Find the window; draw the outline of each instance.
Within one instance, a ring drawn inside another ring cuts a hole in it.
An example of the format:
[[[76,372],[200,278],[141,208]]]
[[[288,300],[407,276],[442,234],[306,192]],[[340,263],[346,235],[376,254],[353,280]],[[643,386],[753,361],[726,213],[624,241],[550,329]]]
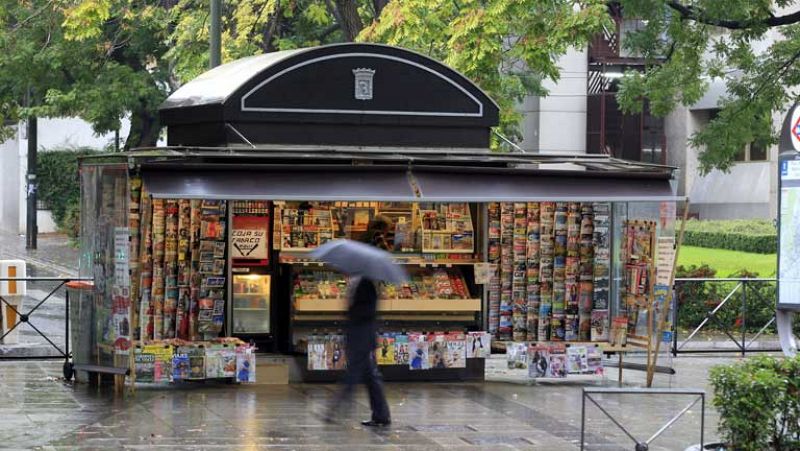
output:
[[[746,145],[735,155],[734,160],[738,162],[761,161],[768,161],[768,147],[763,144],[764,143],[754,141]],[[708,122],[710,122],[718,116],[720,109],[710,109],[708,112]]]
[[[767,147],[763,143],[757,142],[752,142],[749,147],[749,161],[764,161],[768,160]]]

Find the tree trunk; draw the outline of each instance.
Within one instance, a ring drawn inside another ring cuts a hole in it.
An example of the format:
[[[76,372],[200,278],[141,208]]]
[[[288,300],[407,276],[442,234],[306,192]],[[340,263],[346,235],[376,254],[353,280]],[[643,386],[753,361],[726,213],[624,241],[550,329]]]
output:
[[[389,0],[373,0],[374,20],[378,20],[379,19],[383,9],[388,4]]]
[[[155,146],[158,140],[160,129],[160,125],[156,111],[155,115],[144,106],[146,105],[141,105],[139,109],[131,113],[130,122],[130,131],[124,146],[124,151],[128,151],[134,148]]]
[[[341,20],[340,25],[344,33],[346,39],[350,42],[354,41],[356,37],[364,27],[360,17],[358,14],[357,5],[355,0],[335,0],[336,9]]]

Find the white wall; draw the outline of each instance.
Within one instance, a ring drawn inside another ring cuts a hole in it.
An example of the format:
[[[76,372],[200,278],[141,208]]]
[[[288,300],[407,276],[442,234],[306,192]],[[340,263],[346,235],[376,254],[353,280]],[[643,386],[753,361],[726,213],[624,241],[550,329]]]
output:
[[[22,123],[17,126],[17,132],[14,138],[0,144],[0,210],[0,229],[7,232],[23,234],[26,229],[27,201],[26,190],[27,155],[28,139],[26,125]],[[86,147],[103,149],[114,144],[114,133],[96,135],[88,123],[78,118],[38,118],[38,147],[40,152],[57,149]],[[55,225],[47,212],[37,212],[39,233],[55,232]],[[120,134],[120,146],[122,146],[129,132],[129,121],[123,119]]]
[[[556,83],[547,80],[543,85],[550,92],[546,97],[529,97],[519,106],[523,116],[522,130],[523,140],[520,146],[527,151],[541,153],[562,153],[581,154],[586,153],[586,123],[588,62],[587,49],[570,49],[557,63],[561,71],[561,79]]]

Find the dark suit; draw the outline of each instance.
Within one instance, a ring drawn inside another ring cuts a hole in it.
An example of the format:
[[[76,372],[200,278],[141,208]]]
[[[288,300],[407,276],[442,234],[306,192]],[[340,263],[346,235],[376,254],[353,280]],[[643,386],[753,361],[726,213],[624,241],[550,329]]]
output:
[[[333,410],[343,401],[350,397],[356,384],[364,383],[368,390],[372,412],[372,420],[378,422],[390,422],[389,408],[384,393],[382,378],[372,354],[377,346],[376,338],[377,330],[376,323],[378,292],[374,283],[367,279],[361,279],[353,289],[351,303],[348,313],[348,326],[346,336],[346,346],[347,370],[344,379],[344,385],[331,407]]]

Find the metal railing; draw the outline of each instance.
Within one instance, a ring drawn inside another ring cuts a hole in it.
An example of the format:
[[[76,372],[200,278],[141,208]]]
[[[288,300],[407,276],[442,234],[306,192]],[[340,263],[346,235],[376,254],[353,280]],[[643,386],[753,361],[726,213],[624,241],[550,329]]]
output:
[[[583,451],[585,446],[586,404],[587,399],[593,404],[634,443],[636,451],[646,451],[651,443],[666,431],[695,405],[700,401],[701,405],[700,430],[700,449],[703,449],[704,443],[705,407],[705,391],[697,389],[670,389],[648,388],[583,388],[582,399],[581,426],[581,438],[580,449]],[[591,396],[596,394],[605,395],[645,395],[668,396],[697,396],[679,412],[674,415],[646,440],[640,440],[606,409],[602,406],[600,401]]]
[[[0,282],[23,282],[27,284],[51,282],[56,285],[45,294],[41,299],[34,299],[35,305],[24,313],[11,302],[4,297],[0,295],[0,306],[4,305],[15,313],[17,321],[0,336],[0,341],[23,324],[26,324],[40,336],[56,351],[58,355],[8,355],[0,354],[0,361],[7,360],[29,360],[64,359],[64,377],[70,379],[72,375],[71,352],[69,344],[70,340],[70,302],[69,289],[65,289],[67,283],[73,281],[90,281],[94,279],[87,278],[42,277],[24,277],[20,278],[0,278]],[[63,349],[54,342],[48,334],[39,329],[31,320],[33,316],[45,302],[51,299],[64,288],[64,344]]]
[[[766,295],[759,290],[778,281],[774,278],[677,278],[674,285],[675,295],[673,299],[673,318],[674,330],[672,348],[673,356],[680,353],[737,352],[744,356],[749,352],[771,352],[780,351],[780,347],[759,347],[753,350],[752,345],[776,322],[775,313],[777,302],[777,294]],[[728,340],[734,343],[736,347],[728,348],[693,346],[685,349],[685,345],[697,337],[700,331],[713,325],[714,329],[725,334]],[[705,311],[704,318],[693,329],[686,339],[681,341],[679,337],[681,314],[681,309],[702,307]],[[723,290],[715,292],[713,297],[705,299],[681,299],[682,288],[693,285],[723,285]],[[720,317],[732,314],[736,320],[732,323],[726,324]],[[772,312],[769,319],[764,318],[763,313],[759,314],[758,308],[762,312],[766,309]],[[754,335],[747,332],[758,328]],[[694,303],[690,307],[687,303]]]

